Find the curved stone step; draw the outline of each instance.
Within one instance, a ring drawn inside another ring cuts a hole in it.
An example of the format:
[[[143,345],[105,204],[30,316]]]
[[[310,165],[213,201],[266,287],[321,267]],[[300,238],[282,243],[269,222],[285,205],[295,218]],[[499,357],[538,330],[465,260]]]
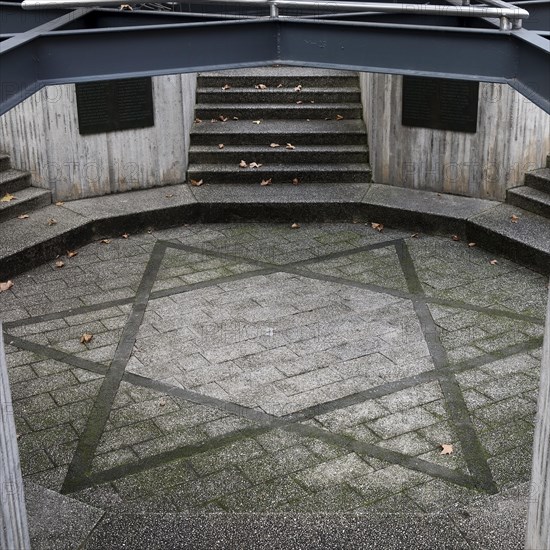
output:
[[[538,190],[543,191],[550,193],[550,167],[542,168],[528,172],[525,175],[524,179],[525,185]]]
[[[3,171],[10,169],[11,165],[10,156],[4,153],[0,153],[0,172]]]
[[[28,172],[12,169],[11,168],[6,170],[0,171],[0,197],[5,195],[7,193],[14,193],[30,186],[30,173]]]
[[[507,203],[550,219],[550,192],[545,192],[538,189],[526,186],[514,188],[507,190]],[[550,235],[548,235],[548,239],[550,239]]]
[[[212,146],[201,146],[195,145],[191,146],[189,154],[189,164],[217,163],[238,165],[241,160],[269,165],[286,163],[290,164],[327,163],[340,163],[351,164],[368,162],[369,158],[367,145],[339,145],[323,146],[313,145],[299,146],[292,150],[286,148],[284,141],[279,147],[273,148],[268,144],[261,146],[238,146],[228,145],[220,149],[218,145]]]

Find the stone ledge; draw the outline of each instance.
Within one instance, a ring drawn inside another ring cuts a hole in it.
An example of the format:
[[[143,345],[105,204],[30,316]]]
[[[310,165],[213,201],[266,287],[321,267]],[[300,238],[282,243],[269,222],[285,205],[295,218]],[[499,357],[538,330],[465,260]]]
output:
[[[0,280],[4,280],[94,240],[118,236],[125,232],[134,233],[154,228],[160,229],[187,223],[212,223],[233,221],[310,222],[376,222],[417,231],[460,235],[484,247],[545,273],[550,272],[550,220],[510,206],[490,201],[376,184],[329,184],[277,185],[263,187],[256,185],[207,185],[197,188],[179,185],[85,199],[69,202],[61,206],[50,206],[34,212],[28,220],[13,219],[3,223],[0,247]],[[512,212],[520,217],[520,223],[514,224],[510,220]],[[57,219],[57,224],[48,225],[49,218]]]

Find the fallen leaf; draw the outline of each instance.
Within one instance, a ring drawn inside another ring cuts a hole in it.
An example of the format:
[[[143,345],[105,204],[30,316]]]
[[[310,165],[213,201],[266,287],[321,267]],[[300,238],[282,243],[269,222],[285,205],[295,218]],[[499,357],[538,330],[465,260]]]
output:
[[[121,236],[122,238],[127,239],[129,238],[130,234],[128,233],[123,233]]]
[[[235,116],[234,115],[233,120],[238,121],[239,119],[239,118]]]
[[[294,89],[295,92],[300,92],[302,89],[302,85],[297,85]]]
[[[62,201],[58,201],[55,203],[56,204],[54,205],[59,207],[64,205],[64,202]]]
[[[56,219],[54,218],[49,218],[47,223],[48,223],[49,227],[50,226],[54,225],[58,223]]]
[[[452,235],[452,240],[455,241],[460,241],[460,237],[457,235]]]
[[[111,239],[103,239],[99,242],[102,244],[109,244],[111,243]]]
[[[221,115],[218,117],[220,121],[225,122],[226,122],[230,119],[229,118],[222,115]]]
[[[511,217],[511,222],[513,223],[517,223],[519,221],[519,217],[517,215],[513,214]]]
[[[30,218],[28,214],[23,214],[18,216],[18,219],[22,220]]]
[[[380,223],[371,223],[371,227],[379,232],[382,232],[384,228],[384,225]]]
[[[0,197],[0,202],[9,202],[13,200],[16,200],[16,197],[13,195],[9,193],[6,193],[1,199]]]
[[[263,84],[259,84],[254,87],[257,89],[261,90],[265,90],[269,87],[267,85]]]
[[[261,124],[261,120],[254,120],[253,123],[258,125]]]
[[[266,180],[262,180],[260,184],[262,186],[266,186],[271,185],[272,181],[272,178],[270,178]]]
[[[213,118],[212,120],[211,118],[211,123],[217,123],[218,121],[218,120]]]
[[[495,265],[499,263],[498,262],[496,259],[494,259],[489,262],[491,265]]]
[[[345,118],[341,115],[337,114],[336,116],[336,120],[342,120]]]
[[[476,243],[474,242],[470,242],[469,244],[468,242],[468,247],[472,248],[476,246]]]
[[[292,184],[295,185],[299,185],[300,182],[298,178],[294,178],[292,181]]]
[[[170,198],[174,197],[174,194],[166,194],[165,196],[166,198]]]
[[[277,148],[281,146],[277,143],[271,143],[270,146],[272,148]]]
[[[22,436],[22,434],[16,434],[16,439],[19,440]]]
[[[197,124],[198,124],[202,122],[202,119],[198,118],[197,118],[193,121]]]
[[[291,226],[292,229],[296,229],[300,228],[300,225],[297,223],[293,223]]]
[[[225,84],[222,88],[223,91],[228,90],[232,87],[228,84]]]
[[[444,455],[451,455],[453,452],[453,445],[451,444],[441,444],[440,446],[442,450],[441,449],[441,454]]]
[[[295,146],[290,143],[287,143],[286,145],[286,149],[290,150],[294,150],[295,148]]]
[[[65,263],[61,260],[57,260],[55,263],[55,265],[57,268],[61,268],[64,267]]]
[[[225,144],[222,143],[218,144],[218,148],[221,149],[225,148],[224,147],[224,145]]]
[[[418,238],[419,235],[417,234],[419,233],[415,233],[411,235],[411,238]]]
[[[244,160],[241,160],[239,164],[239,167],[242,168],[246,168],[248,167],[248,163]]]
[[[255,162],[251,162],[253,163],[250,163],[249,167],[252,168],[259,168],[263,165]]]
[[[303,103],[303,101],[297,101],[296,104],[299,105]]]
[[[0,292],[3,292],[8,290],[14,286],[13,282],[10,280],[9,280],[5,282],[0,282]]]
[[[203,179],[197,180],[191,179],[190,182],[192,186],[198,186],[196,187],[203,185]]]
[[[167,404],[167,400],[165,398],[161,398],[159,402],[159,406],[162,407],[163,407]]]
[[[93,334],[89,332],[86,332],[81,336],[80,341],[82,344],[86,344],[90,342],[93,338]]]
[[[74,257],[78,255],[78,251],[67,251],[67,257],[70,258]]]
[[[281,83],[277,85],[277,89],[278,87],[279,89],[283,87],[283,84]]]

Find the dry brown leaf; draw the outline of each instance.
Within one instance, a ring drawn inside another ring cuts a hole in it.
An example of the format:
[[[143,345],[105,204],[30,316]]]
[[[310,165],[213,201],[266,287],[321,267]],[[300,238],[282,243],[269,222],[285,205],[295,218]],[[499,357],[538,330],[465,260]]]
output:
[[[336,116],[336,120],[342,120],[345,118],[342,115],[338,114]]]
[[[302,85],[298,84],[300,85],[297,85],[294,89],[295,92],[300,92],[302,89]]]
[[[57,268],[61,268],[64,267],[65,263],[61,260],[57,260],[55,263],[55,265]]]
[[[239,119],[239,118],[235,116],[234,115],[233,120],[238,121]]]
[[[224,147],[224,145],[225,144],[222,143],[218,144],[218,148],[221,149],[225,148]]]
[[[221,115],[218,117],[220,121],[225,122],[226,122],[230,119],[229,118],[222,115]]]
[[[254,87],[257,89],[261,90],[265,90],[269,87],[267,85],[263,84],[259,84]]]
[[[82,344],[86,344],[90,342],[93,338],[93,334],[89,332],[84,332],[86,333],[83,333],[80,339],[80,341]]]
[[[54,218],[49,218],[47,223],[48,223],[49,227],[50,226],[54,225],[58,223],[56,219]]]
[[[225,84],[222,88],[223,91],[228,90],[232,87],[228,84]]]
[[[286,149],[290,150],[294,150],[295,148],[295,146],[290,143],[287,143],[286,145]]]
[[[23,214],[18,216],[18,219],[23,220],[30,218],[28,214]]]
[[[296,229],[300,228],[300,225],[297,223],[293,223],[291,226],[292,229]]]
[[[248,163],[244,160],[241,160],[239,164],[239,167],[242,168],[246,168],[248,167]]]
[[[175,196],[174,194],[166,194],[165,197],[167,198],[171,198]]]
[[[519,221],[519,217],[517,215],[513,214],[511,217],[511,222],[513,223],[517,223]]]
[[[253,162],[249,164],[249,167],[252,168],[259,168],[263,165],[260,163],[260,164],[255,162]]]
[[[67,257],[70,258],[74,257],[78,255],[78,251],[67,251]]]
[[[261,124],[261,119],[259,120],[255,120],[254,119],[253,124],[257,124],[257,125]]]
[[[455,241],[460,241],[460,237],[457,235],[452,235],[452,240]]]
[[[1,199],[0,197],[0,202],[9,202],[13,200],[16,200],[16,197],[13,195],[9,193],[6,193]]]
[[[271,143],[270,146],[272,148],[276,148],[280,147],[280,144],[276,143]]]
[[[5,282],[0,282],[0,292],[3,292],[8,290],[14,286],[14,283],[10,280],[9,280]]]
[[[111,243],[111,239],[103,239],[99,242],[102,244],[109,244]]]
[[[303,104],[303,101],[297,101],[296,104],[299,105]]]
[[[384,225],[380,223],[371,223],[371,227],[379,232],[382,232],[384,228]]]
[[[411,235],[411,238],[418,238],[419,235],[417,234],[419,233],[415,233]]]
[[[445,455],[451,455],[453,452],[454,451],[453,446],[452,444],[442,444],[440,445],[441,449],[442,449],[440,454]]]
[[[499,262],[495,259],[491,260],[489,263],[492,265],[497,265],[498,263]]]
[[[197,117],[194,121],[197,125],[198,124],[202,122],[202,121],[203,120]]]
[[[196,187],[203,185],[203,179],[197,180],[191,179],[190,182],[192,186],[198,186]]]
[[[55,203],[56,204],[54,205],[59,207],[64,205],[64,202],[62,201],[58,201]]]
[[[300,181],[299,182],[299,178],[293,178],[292,183],[294,185],[299,185]]]
[[[468,247],[472,248],[476,246],[476,243],[474,242],[470,242],[469,244],[468,242]]]
[[[265,179],[261,181],[260,185],[262,186],[266,186],[271,185],[272,181],[272,178],[270,178],[265,180]]]
[[[130,234],[126,232],[127,233],[123,233],[121,236],[122,238],[127,239],[129,238]]]
[[[278,90],[279,89],[283,87],[283,84],[281,83],[277,85]]]

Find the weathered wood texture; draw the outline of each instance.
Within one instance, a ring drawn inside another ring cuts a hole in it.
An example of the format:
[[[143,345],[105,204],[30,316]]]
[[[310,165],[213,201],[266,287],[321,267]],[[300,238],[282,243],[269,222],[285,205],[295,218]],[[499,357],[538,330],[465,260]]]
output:
[[[504,200],[507,188],[523,185],[523,176],[526,171],[544,166],[546,154],[550,151],[550,117],[527,99],[507,85],[480,83],[478,117],[478,130],[475,134],[407,127],[401,125],[402,101],[402,76],[370,73],[360,73],[364,113],[369,136],[369,149],[374,182],[488,199]]]
[[[529,505],[526,541],[525,550],[548,550],[550,546],[550,295],[549,297],[547,311],[546,325],[541,374],[533,450],[533,464],[531,480],[531,495]]]
[[[0,549],[30,550],[30,545],[22,477],[21,473],[16,430],[10,393],[7,368],[2,335],[2,325],[0,322]]]
[[[151,187],[185,181],[190,130],[194,117],[196,74],[153,77],[154,127],[82,136],[79,134],[75,90],[74,85],[62,85],[45,88],[0,118],[0,149],[10,154],[13,166],[32,172],[32,185],[53,190],[54,200],[68,200]]]

